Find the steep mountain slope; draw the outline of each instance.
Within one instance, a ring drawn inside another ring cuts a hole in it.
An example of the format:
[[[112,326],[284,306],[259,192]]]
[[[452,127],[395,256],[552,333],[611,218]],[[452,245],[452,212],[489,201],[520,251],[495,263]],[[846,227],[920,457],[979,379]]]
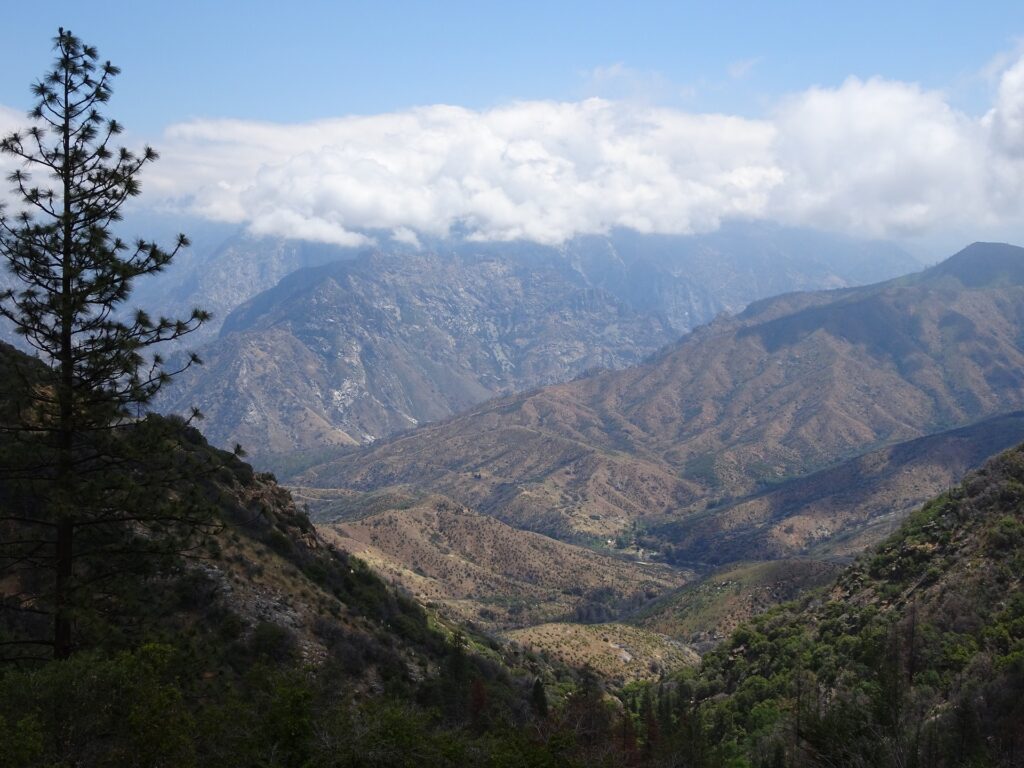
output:
[[[209,364],[160,406],[179,411],[197,403],[208,416],[206,431],[220,445],[239,441],[259,454],[370,440],[457,412],[490,397],[569,379],[591,367],[624,367],[722,311],[739,311],[752,300],[787,290],[851,285],[907,272],[916,262],[893,245],[762,224],[732,224],[713,234],[686,237],[641,235],[627,231],[577,238],[556,249],[529,243],[481,243],[456,238],[425,241],[420,249],[394,243],[377,253],[267,239],[230,237],[206,253],[190,253],[166,275],[142,285],[146,305],[161,309],[194,303],[214,310],[214,321],[189,340],[192,345],[223,328],[221,338],[202,351]],[[289,271],[329,262],[351,262],[290,277],[280,288],[270,288]]]
[[[420,238],[423,250],[466,257],[484,254],[494,257],[530,254],[540,258],[564,257],[594,288],[603,288],[640,313],[665,316],[677,332],[685,332],[724,311],[737,311],[753,300],[787,291],[865,284],[912,271],[918,262],[894,244],[762,223],[731,222],[715,232],[693,236],[645,235],[621,229],[604,236],[579,236],[558,249],[529,243],[479,243],[454,232],[450,238]],[[202,332],[204,338],[213,337],[232,310],[296,270],[356,258],[366,247],[349,247],[247,234],[238,226],[175,216],[136,212],[119,225],[120,234],[130,242],[141,235],[167,243],[184,230],[194,245],[180,254],[164,273],[138,282],[134,299],[158,312],[170,313],[195,304],[215,313],[212,323]],[[380,247],[392,255],[415,254],[418,248],[392,240],[386,232],[366,232]]]
[[[803,555],[828,557],[856,555],[882,540],[914,508],[983,464],[986,459],[1024,440],[1024,412],[1012,412],[961,428],[937,433],[872,451],[821,471],[776,484],[754,495],[725,503],[647,532],[655,538],[674,542],[665,555],[678,562],[697,560],[718,564],[744,558],[775,558]]]
[[[164,273],[139,281],[134,293],[134,302],[151,309],[156,313],[172,314],[184,307],[199,306],[212,313],[212,320],[188,340],[192,346],[208,342],[216,338],[224,321],[237,306],[275,285],[287,275],[297,270],[355,258],[361,250],[306,241],[248,235],[237,225],[214,224],[201,221],[148,217],[133,228],[167,240],[169,235],[184,230],[192,241],[192,247],[180,253]]]
[[[208,364],[189,373],[166,406],[179,411],[194,402],[206,413],[209,434],[216,443],[238,441],[259,451],[279,451],[328,444],[362,442],[443,417],[492,396],[568,379],[593,366],[618,368],[638,361],[673,337],[667,322],[634,312],[606,292],[591,287],[561,259],[463,258],[422,253],[393,256],[378,254],[295,273],[274,288],[239,307],[224,323],[221,340],[203,352]]]
[[[728,642],[707,657],[695,684],[709,744],[717,745],[713,765],[727,754],[745,754],[751,762],[776,753],[776,764],[897,766],[902,765],[1018,765],[1024,742],[1024,449],[1017,448],[997,457],[958,486],[917,510],[894,536],[843,573],[823,601],[818,595],[772,611],[734,633]]]
[[[325,542],[285,488],[231,454],[211,447],[197,430],[173,419],[152,416],[121,431],[123,441],[131,440],[133,432],[157,432],[163,439],[158,443],[146,434],[138,441],[147,449],[159,444],[165,455],[155,457],[143,453],[133,457],[133,476],[145,485],[148,504],[166,495],[170,502],[165,523],[145,529],[144,544],[125,536],[117,540],[130,550],[122,553],[109,546],[98,551],[111,554],[102,564],[86,560],[98,542],[78,533],[73,577],[82,583],[76,603],[75,646],[119,649],[141,637],[157,638],[185,631],[226,653],[231,642],[242,648],[268,623],[291,653],[307,662],[322,663],[329,655],[328,629],[357,643],[370,642],[376,625],[405,614],[426,628],[426,617],[413,601],[390,591],[365,565]],[[48,524],[18,517],[19,509],[39,503],[25,467],[4,466],[0,495],[0,566],[0,659],[22,656],[22,648],[47,644],[48,603],[32,595],[47,595],[52,574],[48,563],[25,555],[25,544],[36,544],[35,556],[53,546],[37,532]],[[0,423],[7,424],[22,383],[12,370],[31,371],[34,363],[0,342]],[[173,537],[175,548],[167,551],[159,546],[159,537]],[[179,519],[189,530],[183,535],[173,528]],[[2,431],[2,447],[8,450],[11,437]],[[25,613],[18,608],[27,603],[36,609]],[[117,510],[130,520],[132,508]]]
[[[683,333],[706,323],[722,312],[737,313],[754,300],[794,291],[844,287],[868,284],[917,270],[921,265],[896,245],[762,222],[729,222],[714,232],[690,236],[644,235],[628,230],[617,230],[604,237],[591,236],[577,237],[562,247],[567,259],[595,286],[603,288],[636,309],[665,316],[676,331]]]
[[[807,473],[875,448],[965,424],[1024,406],[1024,249],[998,244],[975,244],[943,263],[921,273],[862,288],[788,295],[758,302],[737,317],[721,319],[695,331],[648,363],[623,371],[602,373],[523,395],[491,401],[464,414],[316,466],[301,475],[303,484],[369,490],[405,483],[432,490],[518,526],[570,536],[614,536],[629,530],[637,519],[654,526],[762,489],[765,483]]]

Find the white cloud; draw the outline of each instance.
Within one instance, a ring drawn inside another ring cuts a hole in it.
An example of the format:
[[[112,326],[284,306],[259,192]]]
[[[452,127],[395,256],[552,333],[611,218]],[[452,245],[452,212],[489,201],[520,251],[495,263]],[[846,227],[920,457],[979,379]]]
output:
[[[764,218],[877,237],[935,237],[944,232],[968,232],[979,238],[1024,233],[1024,57],[1004,64],[990,111],[978,118],[953,108],[943,93],[892,80],[851,78],[837,87],[809,89],[780,101],[768,117],[758,120],[595,98],[574,102],[519,102],[481,111],[440,105],[381,115],[340,118],[293,125],[202,119],[170,127],[158,145],[164,157],[146,172],[144,202],[182,209],[214,219],[245,223],[255,232],[352,245],[366,241],[361,231],[386,231],[395,241],[416,245],[421,235],[444,235],[454,226],[469,228],[477,239],[526,239],[555,244],[576,234],[628,227],[644,232],[683,233],[712,230],[728,218]],[[625,68],[613,67],[596,74],[611,82],[630,74]],[[0,126],[14,113],[0,109]]]
[[[665,109],[636,109],[596,98],[574,103],[527,102],[480,112],[447,106],[433,106],[400,113],[279,126],[228,121],[196,121],[171,128],[163,144],[163,160],[147,176],[147,194],[211,218],[248,223],[256,231],[351,244],[357,229],[393,230],[396,238],[408,242],[410,232],[444,235],[456,223],[468,226],[481,239],[526,239],[555,244],[579,232],[598,232],[623,225],[643,231],[680,232],[714,229],[724,215],[761,216],[779,174],[771,160],[772,125],[723,116],[693,115]]]
[[[1001,151],[1013,156],[1024,156],[1024,57],[1005,70],[1000,78],[995,105],[985,117],[983,124],[991,131],[992,137]]]
[[[23,111],[16,110],[0,105],[0,135],[6,136],[22,127],[26,122],[27,118]]]
[[[392,231],[391,238],[396,242],[410,246],[417,250],[421,248],[421,243],[416,233],[412,230],[406,227],[397,227]]]
[[[981,123],[951,109],[939,93],[898,82],[850,78],[837,89],[813,89],[786,100],[774,116],[778,132],[774,158],[786,176],[772,200],[772,214],[782,219],[873,236],[915,235],[967,215],[980,225],[990,216],[990,142]]]

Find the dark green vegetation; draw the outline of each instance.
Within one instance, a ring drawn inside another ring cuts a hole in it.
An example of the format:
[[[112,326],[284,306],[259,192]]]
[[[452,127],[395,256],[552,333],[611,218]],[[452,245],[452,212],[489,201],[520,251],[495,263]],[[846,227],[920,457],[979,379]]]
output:
[[[180,450],[194,453],[210,473],[193,488],[215,506],[220,529],[187,557],[167,557],[142,572],[124,573],[103,583],[102,610],[77,615],[73,654],[66,660],[0,666],[0,765],[5,766],[284,766],[572,764],[568,756],[589,754],[572,718],[582,712],[611,717],[595,683],[589,699],[579,692],[573,674],[435,621],[417,603],[388,587],[359,562],[324,544],[284,491],[232,455],[210,448],[192,428],[178,427]],[[23,630],[19,614],[5,611],[0,644]],[[552,714],[540,717],[536,681],[552,688]]]
[[[917,510],[896,534],[844,572],[824,598],[817,594],[772,610],[735,632],[723,646],[706,656],[699,674],[677,682],[684,698],[694,702],[690,716],[698,719],[710,752],[703,764],[901,766],[1020,765],[1024,748],[1024,449],[1014,449],[994,459],[959,486]]]

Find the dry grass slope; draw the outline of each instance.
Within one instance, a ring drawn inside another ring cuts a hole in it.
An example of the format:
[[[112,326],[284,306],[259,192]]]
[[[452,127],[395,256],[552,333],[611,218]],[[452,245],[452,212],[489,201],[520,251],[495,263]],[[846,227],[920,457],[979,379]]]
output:
[[[641,605],[687,582],[693,574],[664,566],[621,559],[516,529],[441,497],[431,497],[406,508],[381,510],[353,520],[319,524],[318,529],[324,538],[365,561],[386,578],[396,581],[422,601],[440,604],[456,617],[493,628],[533,624],[571,616],[587,610],[612,614],[627,606]]]
[[[662,673],[697,664],[700,658],[692,649],[680,642],[648,630],[619,623],[589,625],[550,623],[505,633],[508,639],[536,652],[543,652],[565,663],[578,668],[589,666],[603,678],[620,685],[637,680],[650,680],[659,678]]]
[[[961,428],[882,448],[816,473],[784,482],[753,496],[719,506],[655,530],[656,535],[672,541],[678,559],[722,563],[745,558],[783,558],[795,556],[844,557],[855,555],[882,541],[917,506],[955,484],[965,473],[982,465],[987,458],[1024,441],[1024,412],[1013,412]]]

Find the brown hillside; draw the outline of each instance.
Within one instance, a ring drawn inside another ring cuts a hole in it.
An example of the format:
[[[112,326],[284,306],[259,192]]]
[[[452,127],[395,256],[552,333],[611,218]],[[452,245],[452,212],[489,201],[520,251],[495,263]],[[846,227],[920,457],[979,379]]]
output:
[[[852,556],[882,541],[915,507],[958,482],[967,472],[982,465],[987,458],[1024,441],[1024,412],[1014,412],[972,425],[881,448],[822,471],[781,483],[764,492],[699,513],[651,532],[659,538],[672,541],[675,558],[681,561],[702,559],[706,562],[722,563],[746,557],[777,558],[805,554],[824,556]]]
[[[790,559],[776,561],[734,564],[713,573],[700,582],[683,587],[646,608],[632,621],[641,627],[676,638],[693,646],[701,652],[716,645],[740,625],[773,606],[795,599],[808,590],[827,585],[835,579],[841,569],[839,564],[822,560]]]
[[[693,575],[660,565],[620,559],[516,529],[442,498],[432,497],[407,508],[379,511],[356,520],[319,524],[320,535],[366,562],[386,578],[393,579],[422,600],[440,604],[457,617],[492,627],[521,626],[592,613],[601,618],[643,603],[688,581]]]
[[[552,623],[507,632],[508,638],[530,650],[544,652],[557,659],[576,668],[589,667],[606,680],[621,685],[637,680],[655,680],[667,672],[698,665],[699,657],[691,648],[678,641],[652,631],[619,623],[588,625]]]
[[[649,363],[487,403],[457,417],[343,456],[305,472],[304,484],[372,490],[405,483],[438,492],[516,525],[569,537],[581,535],[604,537],[627,533],[636,520],[655,526],[761,490],[764,484],[807,473],[877,448],[966,424],[1024,406],[1024,275],[1024,249],[998,244],[975,244],[941,265],[912,276],[862,288],[784,296],[757,303],[736,318],[724,318],[693,332]]]
[[[349,443],[364,443],[449,415],[494,396],[569,379],[593,367],[619,368],[638,362],[678,335],[661,315],[636,311],[603,289],[595,288],[554,253],[534,260],[512,254],[466,257],[425,253],[369,253],[355,259],[295,272],[271,289],[240,305],[224,322],[220,338],[201,351],[208,365],[189,371],[163,405],[178,412],[197,404],[207,416],[206,428],[215,443],[232,444],[237,440],[256,455]]]

